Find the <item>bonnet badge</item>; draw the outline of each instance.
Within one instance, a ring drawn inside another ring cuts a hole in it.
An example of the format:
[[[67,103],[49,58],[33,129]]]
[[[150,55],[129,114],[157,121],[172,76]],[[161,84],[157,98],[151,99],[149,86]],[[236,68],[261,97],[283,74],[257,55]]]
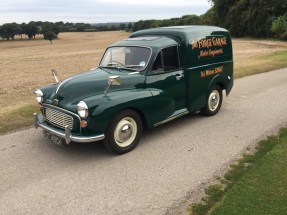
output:
[[[58,99],[54,99],[53,101],[53,105],[54,105],[58,106],[59,102],[59,100]]]

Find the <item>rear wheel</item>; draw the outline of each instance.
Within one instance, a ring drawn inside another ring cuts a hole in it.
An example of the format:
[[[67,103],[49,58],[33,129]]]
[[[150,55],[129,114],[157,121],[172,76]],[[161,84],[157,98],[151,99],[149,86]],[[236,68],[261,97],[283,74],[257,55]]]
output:
[[[123,154],[128,152],[134,149],[138,143],[140,139],[142,132],[142,122],[140,117],[135,111],[131,110],[127,110],[120,112],[112,121],[108,127],[104,141],[104,145],[108,150],[119,154]]]
[[[201,111],[203,115],[209,116],[213,116],[214,115],[220,110],[223,98],[222,95],[222,88],[217,85],[215,85],[210,92],[208,97],[207,104]]]

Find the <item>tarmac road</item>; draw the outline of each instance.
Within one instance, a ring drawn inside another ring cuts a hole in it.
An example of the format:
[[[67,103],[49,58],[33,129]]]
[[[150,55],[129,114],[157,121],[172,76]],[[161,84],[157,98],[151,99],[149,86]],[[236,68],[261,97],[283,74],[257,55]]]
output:
[[[0,214],[7,215],[27,214],[31,215],[66,214],[129,214],[133,215],[140,214],[177,214],[176,209],[185,198],[195,196],[200,187],[222,171],[244,151],[262,137],[275,131],[287,122],[287,68],[279,70],[236,80],[231,94],[225,99],[220,112],[215,117],[205,117],[195,114],[186,116],[146,132],[136,149],[130,153],[120,156],[110,155],[100,143],[71,145],[70,147],[59,147],[42,138],[41,130],[31,129],[6,135],[0,137]]]

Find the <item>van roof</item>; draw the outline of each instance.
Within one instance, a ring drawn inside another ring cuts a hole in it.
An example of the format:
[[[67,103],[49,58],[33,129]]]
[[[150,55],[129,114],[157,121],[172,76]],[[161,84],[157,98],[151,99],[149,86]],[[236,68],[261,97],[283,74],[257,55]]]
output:
[[[112,44],[112,46],[137,46],[150,47],[156,50],[161,48],[170,46],[174,45],[178,45],[178,43],[174,40],[168,37],[162,36],[141,36],[139,37],[129,38]]]
[[[189,40],[191,38],[197,38],[204,37],[207,35],[215,35],[222,34],[227,36],[229,34],[227,30],[219,27],[213,26],[193,25],[189,26],[177,26],[163,27],[150,29],[142,30],[135,32],[130,35],[130,39],[131,38],[142,36],[145,36],[150,35],[148,36],[156,35],[161,36],[159,35],[166,36],[180,40],[179,42],[185,42]]]

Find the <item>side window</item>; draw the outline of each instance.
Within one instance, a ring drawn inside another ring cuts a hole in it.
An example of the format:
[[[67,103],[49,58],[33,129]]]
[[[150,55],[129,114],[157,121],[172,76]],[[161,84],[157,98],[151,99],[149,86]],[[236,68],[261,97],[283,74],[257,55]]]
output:
[[[170,47],[163,49],[163,53],[164,71],[166,72],[179,69],[179,63],[178,50],[177,46],[172,46],[174,47]]]
[[[152,68],[152,74],[167,72],[179,69],[180,68],[179,61],[178,50],[177,46],[173,46],[164,49],[160,52],[158,54]]]

